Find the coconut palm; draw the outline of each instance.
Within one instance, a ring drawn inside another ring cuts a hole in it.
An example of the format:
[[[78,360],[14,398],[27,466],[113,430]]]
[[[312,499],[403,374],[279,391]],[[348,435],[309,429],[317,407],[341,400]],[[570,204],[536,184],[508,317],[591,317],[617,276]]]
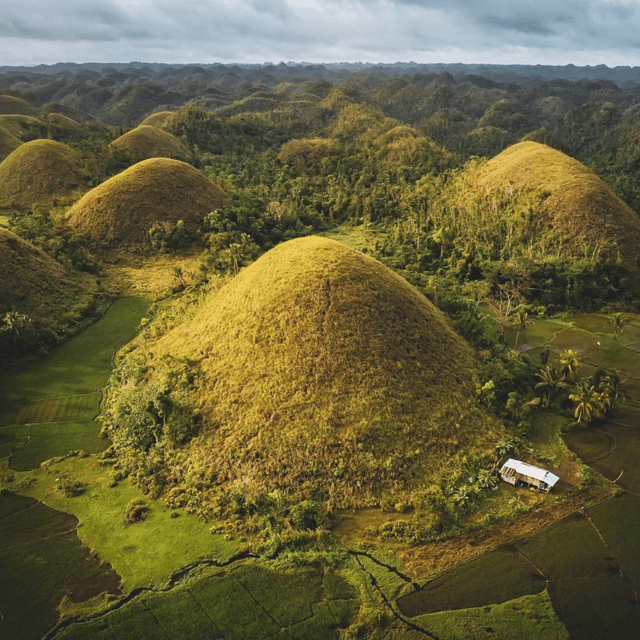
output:
[[[593,419],[602,416],[604,412],[604,407],[601,395],[595,387],[591,378],[587,377],[582,380],[573,387],[573,391],[569,397],[574,403],[574,415],[578,423],[589,422]]]
[[[540,389],[545,399],[545,408],[548,410],[556,394],[563,384],[565,377],[554,365],[547,365],[539,369],[536,375],[540,380],[535,386],[536,389]]]
[[[530,323],[528,313],[527,311],[521,308],[517,312],[515,318],[515,322],[517,329],[516,337],[514,347],[514,351],[517,351],[517,349],[519,338],[521,332],[526,330],[527,325]]]
[[[576,372],[580,365],[576,355],[571,349],[568,349],[559,354],[560,373],[566,378],[571,380],[575,380]]]

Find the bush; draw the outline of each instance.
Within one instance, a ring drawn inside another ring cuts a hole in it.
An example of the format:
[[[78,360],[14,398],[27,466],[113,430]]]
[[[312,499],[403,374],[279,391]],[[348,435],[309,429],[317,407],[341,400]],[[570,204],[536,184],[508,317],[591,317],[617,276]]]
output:
[[[144,500],[136,499],[130,502],[125,509],[124,518],[125,525],[128,525],[144,521],[150,512],[150,508]]]

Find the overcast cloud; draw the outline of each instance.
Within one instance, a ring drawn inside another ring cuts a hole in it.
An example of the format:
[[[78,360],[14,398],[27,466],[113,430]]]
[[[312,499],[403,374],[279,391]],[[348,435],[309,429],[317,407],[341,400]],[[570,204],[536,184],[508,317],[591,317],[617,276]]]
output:
[[[543,64],[640,65],[640,0],[539,0],[533,3],[510,0],[200,0],[190,4],[173,0],[0,0],[0,65],[51,63],[65,61],[129,62],[133,60],[149,62],[277,62],[281,61],[468,62]]]

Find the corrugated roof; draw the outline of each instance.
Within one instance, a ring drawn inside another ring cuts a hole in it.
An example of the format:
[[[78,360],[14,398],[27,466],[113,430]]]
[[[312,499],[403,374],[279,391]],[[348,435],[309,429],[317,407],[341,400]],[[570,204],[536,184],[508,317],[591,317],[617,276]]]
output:
[[[540,468],[515,459],[508,459],[501,468],[501,473],[506,468],[513,468],[517,473],[531,477],[544,482],[552,488],[559,479],[559,477],[550,472]]]

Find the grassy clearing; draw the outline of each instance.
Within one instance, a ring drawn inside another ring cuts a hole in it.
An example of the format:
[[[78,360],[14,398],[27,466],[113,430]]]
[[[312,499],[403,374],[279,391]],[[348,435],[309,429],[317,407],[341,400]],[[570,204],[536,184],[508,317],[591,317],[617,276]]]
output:
[[[555,612],[547,591],[534,595],[529,595],[500,604],[476,608],[422,615],[412,619],[413,623],[435,635],[441,640],[486,640],[490,638],[499,638],[503,640],[569,640],[569,634]],[[398,625],[391,634],[392,640],[424,640],[424,634]]]
[[[3,492],[0,496],[0,590],[3,595],[1,636],[13,640],[30,640],[41,637],[58,619],[57,605],[64,596],[78,602],[89,599],[104,591],[117,593],[119,579],[109,566],[99,562],[80,541],[75,530],[77,519],[26,498]]]
[[[99,438],[101,423],[93,421],[75,421],[20,425],[12,427],[0,428],[3,433],[13,436],[16,446],[11,456],[10,463],[10,468],[17,471],[27,471],[37,468],[41,462],[57,456],[63,456],[72,451],[82,450],[90,454],[95,454],[103,451],[109,446],[109,442],[103,438]]]
[[[537,593],[545,589],[545,580],[518,551],[515,547],[506,547],[499,550],[489,553],[445,573],[428,582],[419,590],[410,593],[398,599],[397,603],[401,612],[408,617],[413,617],[434,612],[478,607],[503,602],[529,594]]]
[[[117,300],[102,319],[58,348],[44,361],[37,360],[29,362],[17,369],[4,373],[0,378],[0,400],[3,410],[0,416],[0,424],[9,425],[16,423],[22,411],[37,399],[45,397],[56,398],[63,396],[74,396],[94,392],[106,384],[110,375],[114,351],[133,337],[139,322],[149,304],[148,299],[131,297]],[[86,418],[94,418],[94,412]]]
[[[238,543],[210,533],[208,525],[187,514],[174,518],[164,504],[145,497],[126,480],[114,486],[109,470],[100,466],[94,457],[84,458],[70,458],[18,478],[22,480],[21,491],[60,511],[74,514],[82,522],[78,532],[83,542],[112,565],[122,577],[123,587],[127,591],[137,586],[164,583],[178,569],[200,558],[208,557],[224,562],[238,551]],[[146,520],[129,526],[125,526],[124,515],[127,506],[133,499],[142,499],[152,508]],[[76,481],[87,487],[81,496],[67,498],[57,487],[60,478]],[[29,478],[35,478],[36,482],[28,483]]]
[[[337,575],[313,569],[306,570],[274,571],[253,563],[240,566],[225,574],[209,576],[162,594],[145,595],[129,604],[90,623],[74,625],[56,636],[56,640],[77,640],[99,638],[123,640],[133,637],[148,640],[165,637],[174,640],[190,640],[194,638],[224,638],[228,640],[275,638],[302,640],[338,640],[340,629],[349,626],[359,608],[355,599],[331,600],[324,587],[329,576],[334,584],[331,591],[335,594],[336,584],[344,580]],[[348,587],[340,586],[339,591],[348,593]]]
[[[0,226],[7,228],[9,224],[9,216],[5,215],[0,215]]]

